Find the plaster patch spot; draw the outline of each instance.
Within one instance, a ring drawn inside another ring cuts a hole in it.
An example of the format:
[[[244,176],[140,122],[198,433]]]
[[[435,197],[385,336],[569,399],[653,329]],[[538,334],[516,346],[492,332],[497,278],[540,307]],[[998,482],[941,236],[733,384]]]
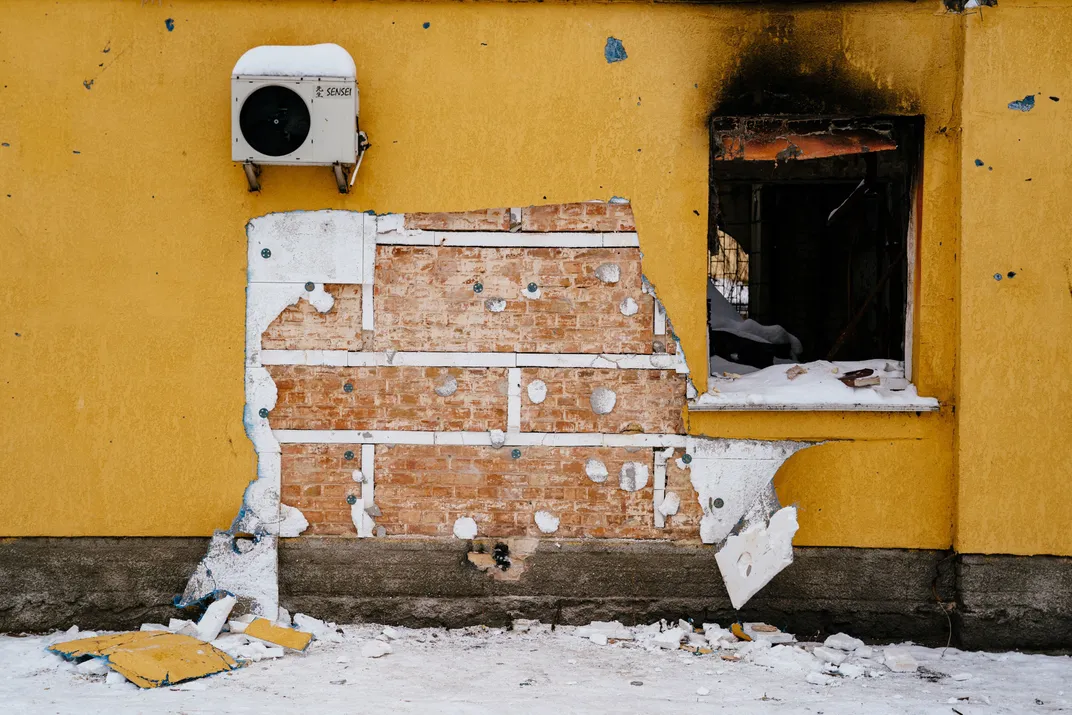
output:
[[[559,527],[560,519],[551,513],[546,511],[537,511],[534,516],[535,523],[541,532],[546,533],[555,533]]]
[[[496,449],[501,448],[505,443],[506,436],[504,430],[495,429],[489,431],[489,434],[491,442],[491,446]]]
[[[535,404],[540,404],[546,399],[547,391],[546,383],[541,380],[532,380],[527,387],[527,393],[531,402]]]
[[[619,476],[620,484],[620,488],[626,491],[633,492],[643,489],[648,484],[649,472],[648,467],[644,464],[637,462],[627,462],[622,465]]]
[[[591,393],[590,402],[593,412],[600,415],[608,414],[614,409],[616,402],[616,393],[608,388],[598,387]]]
[[[501,298],[488,298],[485,302],[485,309],[490,312],[495,313],[499,313],[505,310],[507,303],[505,299]]]
[[[677,514],[680,508],[680,496],[675,492],[669,491],[664,494],[663,502],[659,505],[658,510],[664,517],[669,517]]]
[[[639,309],[637,302],[631,297],[627,297],[622,300],[619,306],[620,312],[626,316],[631,316],[636,314]]]
[[[605,59],[607,63],[612,63],[624,61],[628,56],[621,40],[613,37],[608,37],[605,44],[604,53]]]
[[[538,299],[542,297],[542,293],[538,285],[534,291],[530,290],[530,286],[526,285],[521,291],[521,294],[524,298],[532,300],[534,299]]]
[[[621,274],[620,268],[617,264],[611,263],[604,263],[595,269],[595,274],[598,279],[604,283],[615,284],[619,282]]]
[[[455,522],[453,528],[453,533],[456,538],[466,540],[475,538],[478,530],[477,525],[474,519],[470,517],[460,517]]]
[[[605,482],[609,475],[607,468],[601,460],[591,458],[586,461],[585,468],[586,475],[595,483],[601,483]]]
[[[359,483],[365,483],[365,478],[361,470],[353,470],[351,475],[354,482]]]
[[[436,394],[442,397],[448,397],[454,394],[458,388],[457,379],[451,375],[446,375],[439,378],[436,383],[434,390]]]

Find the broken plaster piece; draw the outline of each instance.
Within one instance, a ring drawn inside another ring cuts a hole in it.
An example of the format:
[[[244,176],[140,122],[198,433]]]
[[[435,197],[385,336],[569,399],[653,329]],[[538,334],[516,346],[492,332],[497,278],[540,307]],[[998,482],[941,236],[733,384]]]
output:
[[[620,280],[621,271],[619,265],[612,263],[605,263],[596,268],[595,275],[601,282],[609,284],[617,284]]]
[[[334,304],[334,297],[325,291],[322,283],[315,283],[312,291],[305,290],[305,282],[263,283],[249,282],[246,291],[246,366],[256,366],[260,364],[261,336],[287,307],[297,304],[303,297],[321,313],[327,312]]]
[[[367,511],[364,499],[358,498],[351,506],[351,519],[355,527],[359,538],[368,538],[373,536],[376,524]],[[375,505],[369,505],[370,508]]]
[[[466,540],[472,539],[476,537],[478,529],[475,520],[470,517],[459,517],[455,522],[453,526],[453,533],[456,538]]]
[[[434,390],[436,394],[442,397],[448,397],[452,395],[457,391],[458,387],[457,379],[453,376],[448,374],[441,377],[437,380]]]
[[[258,615],[273,618],[278,614],[277,541],[275,535],[263,534],[251,539],[237,538],[225,531],[217,531],[212,537],[207,554],[198,565],[176,605],[181,608],[186,607],[220,592],[227,592],[250,602],[250,610]]]
[[[529,398],[532,403],[537,404],[544,402],[547,394],[547,387],[545,382],[537,379],[530,382],[527,387],[527,393]]]
[[[647,465],[637,462],[627,462],[622,465],[619,476],[620,484],[620,488],[626,491],[633,492],[641,490],[647,485],[649,477],[649,471]]]
[[[602,483],[606,481],[609,475],[607,468],[604,463],[600,460],[592,458],[587,460],[585,464],[585,470],[586,474],[590,480],[596,483]]]
[[[680,507],[680,496],[675,492],[671,491],[667,491],[662,502],[658,507],[658,511],[665,517],[669,517],[677,514]]]
[[[507,304],[505,299],[496,297],[494,298],[488,298],[484,304],[487,311],[494,313],[499,313],[504,311]]]
[[[613,390],[603,387],[598,387],[591,393],[590,400],[591,408],[596,414],[603,415],[608,414],[613,410],[616,403],[616,394]]]
[[[537,285],[534,291],[529,289],[533,284],[528,284],[521,290],[521,294],[524,298],[532,300],[534,299],[538,299],[542,297],[542,293],[539,287]]]
[[[619,306],[620,312],[625,316],[630,316],[634,315],[639,311],[639,307],[636,301],[631,297],[627,297],[622,300]]]
[[[785,507],[775,513],[767,525],[753,524],[739,534],[730,536],[723,547],[715,556],[734,609],[740,609],[761,589],[793,561],[792,540],[798,528],[795,507]]]
[[[216,639],[237,601],[234,596],[228,595],[213,602],[206,610],[197,624],[196,637],[203,641],[210,642]]]
[[[537,511],[534,516],[535,523],[541,532],[546,533],[553,533],[558,530],[560,519],[551,513],[546,511]]]
[[[489,431],[491,446],[496,449],[500,448],[505,444],[506,438],[504,430],[494,429]]]

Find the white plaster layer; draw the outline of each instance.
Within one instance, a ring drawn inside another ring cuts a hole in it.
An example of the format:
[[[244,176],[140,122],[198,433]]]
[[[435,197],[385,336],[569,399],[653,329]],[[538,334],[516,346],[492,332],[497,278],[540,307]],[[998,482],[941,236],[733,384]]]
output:
[[[639,307],[636,301],[631,297],[627,297],[622,300],[619,306],[620,312],[625,316],[633,316],[639,311]]]
[[[598,387],[590,394],[590,406],[594,413],[601,415],[609,414],[614,408],[617,398],[616,394],[613,390],[603,387]]]
[[[547,387],[545,382],[537,379],[538,380],[532,380],[527,386],[527,393],[531,402],[535,404],[540,404],[546,399],[547,391]]]
[[[620,469],[619,480],[620,488],[626,491],[633,492],[641,490],[647,485],[649,478],[649,471],[647,465],[639,462],[625,462]]]
[[[248,367],[261,365],[261,336],[269,326],[287,307],[297,304],[300,299],[306,299],[320,312],[325,312],[333,306],[334,298],[323,290],[323,283],[315,284],[312,291],[306,290],[306,283],[290,282],[292,283],[249,283],[246,288],[245,363]]]
[[[751,525],[740,534],[728,538],[725,545],[715,556],[734,609],[740,609],[779,572],[793,562],[792,540],[798,528],[795,507],[786,507],[773,514],[768,525]]]
[[[297,444],[360,444],[453,445],[492,446],[491,435],[487,432],[447,432],[392,430],[273,430],[272,434],[280,443]],[[588,447],[626,447],[630,448],[653,447],[686,447],[687,436],[678,434],[654,434],[560,433],[521,432],[505,434],[504,445],[509,446]]]
[[[586,474],[590,480],[596,483],[602,483],[606,481],[609,475],[608,469],[602,461],[598,459],[592,458],[586,461],[585,468]]]
[[[478,528],[474,519],[470,517],[459,517],[455,522],[453,526],[453,533],[456,538],[466,540],[475,538],[478,532]]]
[[[227,532],[217,531],[213,536],[206,556],[198,565],[177,605],[184,607],[216,594],[227,593],[249,600],[252,613],[274,620],[278,611],[278,593],[276,537],[272,535],[263,535],[253,539],[236,538]]]
[[[595,277],[602,282],[608,284],[617,284],[620,280],[621,271],[619,265],[612,263],[604,263],[597,267],[595,271]]]
[[[508,408],[507,431],[514,433],[520,432],[522,403],[521,398],[521,369],[517,368],[510,368],[508,371]]]
[[[247,225],[248,243],[248,277],[250,283],[301,282],[344,284],[360,284],[365,282],[364,214],[350,211],[320,210],[321,211],[275,213],[253,219]]]

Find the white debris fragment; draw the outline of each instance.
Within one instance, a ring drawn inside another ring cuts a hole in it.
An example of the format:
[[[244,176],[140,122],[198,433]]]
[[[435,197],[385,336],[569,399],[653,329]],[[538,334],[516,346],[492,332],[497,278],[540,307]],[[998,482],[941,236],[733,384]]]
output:
[[[533,283],[527,285],[521,290],[521,294],[524,298],[532,300],[541,298],[542,294],[540,288]],[[535,287],[535,290],[529,290],[534,287]]]
[[[756,641],[765,641],[775,644],[791,643],[795,641],[795,637],[790,633],[786,633],[775,627],[765,623],[743,623],[743,631],[751,638]]]
[[[590,404],[594,413],[601,415],[608,414],[614,409],[616,402],[616,394],[613,390],[603,387],[598,387],[591,393],[590,400]]]
[[[169,630],[167,626],[157,623],[145,623],[140,626],[139,631],[165,631]]]
[[[109,685],[120,685],[129,682],[127,678],[117,671],[111,671],[106,674],[105,683]]]
[[[843,633],[838,633],[828,637],[824,642],[824,645],[829,648],[833,648],[844,651],[854,651],[865,646],[863,641]]]
[[[249,661],[259,661],[264,659],[281,658],[285,655],[283,647],[270,647],[259,641],[252,641],[244,645],[236,645],[225,651],[234,658]]]
[[[228,595],[215,601],[208,607],[196,626],[196,637],[200,640],[208,642],[216,639],[237,601],[235,597]]]
[[[594,458],[589,458],[585,464],[585,470],[586,474],[590,480],[597,483],[601,483],[605,482],[609,475],[607,468],[602,461]]]
[[[484,304],[487,311],[494,313],[499,313],[504,311],[507,305],[507,301],[503,298],[496,297],[494,298],[488,298]]]
[[[535,512],[534,519],[540,531],[544,533],[553,533],[557,531],[560,521],[558,517],[547,511],[541,511]]]
[[[275,622],[280,625],[288,627],[292,626],[292,619],[289,611],[281,605],[278,609],[278,613]]]
[[[618,621],[603,622],[599,621],[593,621],[587,626],[581,627],[576,630],[576,635],[590,638],[592,634],[597,633],[601,634],[609,639],[618,640],[633,640],[634,636],[631,630]]]
[[[619,282],[621,273],[620,268],[617,264],[611,263],[604,263],[596,268],[595,275],[601,282],[609,284],[615,284]]]
[[[664,495],[663,500],[658,507],[658,512],[665,517],[669,517],[677,514],[680,508],[680,497],[676,492],[668,491]]]
[[[173,633],[197,637],[197,624],[190,620],[171,618],[167,627],[167,630]]]
[[[386,642],[378,640],[370,640],[362,644],[360,652],[363,657],[370,658],[378,658],[391,653],[392,649],[391,645]]]
[[[106,659],[102,657],[93,657],[76,665],[76,671],[81,674],[88,675],[105,675],[111,670]]]
[[[506,436],[504,431],[499,429],[493,429],[489,431],[489,435],[492,447],[496,449],[500,448],[505,444]]]
[[[844,677],[855,679],[864,676],[866,671],[864,667],[855,664],[845,663],[841,663],[837,669],[838,673]]]
[[[737,641],[736,637],[727,629],[721,627],[716,623],[704,623],[703,628],[704,634],[708,642],[712,646],[716,646],[722,642],[730,643]]]
[[[248,625],[257,617],[253,614],[245,614],[234,619],[228,621],[227,625],[228,629],[231,633],[243,633]]]
[[[593,632],[588,635],[588,640],[594,644],[599,645],[607,645],[609,641],[607,635],[603,633],[596,631],[598,632]]]
[[[700,696],[706,696],[710,694],[710,689],[704,687],[700,687],[696,689],[696,694]]]
[[[766,527],[759,524],[747,527],[741,534],[730,536],[723,547],[715,556],[734,609],[739,609],[793,560],[792,539],[798,528],[795,507],[785,507],[774,513]]]
[[[811,672],[806,677],[806,681],[811,684],[821,686],[828,686],[837,685],[837,679],[829,675],[818,672]]]
[[[823,661],[835,665],[839,665],[845,661],[848,656],[844,651],[820,646],[813,649],[813,655]]]
[[[437,380],[434,390],[436,394],[442,397],[448,397],[454,394],[458,388],[458,383],[456,378],[451,375],[444,375]]]
[[[626,316],[631,316],[636,314],[639,309],[637,302],[631,297],[627,297],[622,300],[619,306],[620,312]]]
[[[675,649],[679,647],[686,634],[684,630],[680,628],[672,628],[655,635],[651,640],[652,643],[662,648]]]
[[[453,533],[456,538],[466,540],[475,538],[478,532],[478,528],[474,519],[470,517],[460,517],[454,522],[453,529]]]
[[[647,465],[639,462],[627,462],[622,465],[619,476],[620,482],[620,488],[626,491],[634,492],[642,489],[648,484],[649,472]]]
[[[396,629],[386,625],[383,629],[382,634],[389,640],[400,640],[403,636],[401,632]]]
[[[905,650],[897,648],[886,648],[884,652],[883,662],[892,672],[907,673],[916,672],[918,668],[918,662]]]
[[[297,613],[294,617],[294,626],[298,629],[307,633],[311,633],[316,640],[335,643],[342,642],[342,636],[337,631],[338,627],[335,623],[327,622],[305,614]]]
[[[540,404],[546,399],[547,391],[547,387],[545,382],[537,379],[530,382],[527,386],[527,393],[531,402],[535,404]]]

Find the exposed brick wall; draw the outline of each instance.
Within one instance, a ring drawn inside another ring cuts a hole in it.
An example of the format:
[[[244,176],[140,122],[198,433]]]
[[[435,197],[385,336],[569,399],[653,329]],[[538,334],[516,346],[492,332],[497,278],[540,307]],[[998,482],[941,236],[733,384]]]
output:
[[[521,458],[513,459],[510,448],[382,445],[376,446],[375,501],[382,513],[375,521],[390,535],[450,537],[455,519],[467,515],[477,522],[480,537],[542,536],[548,538],[616,538],[697,540],[700,509],[686,472],[668,464],[668,489],[678,492],[682,502],[681,514],[669,518],[665,529],[653,527],[653,450],[647,449],[631,451],[621,448],[522,448]],[[355,534],[346,495],[361,496],[361,486],[352,480],[352,471],[360,467],[360,445],[283,445],[283,503],[299,508],[312,525],[306,534]],[[635,493],[621,490],[618,476],[624,462],[643,462],[649,469],[648,485]],[[560,519],[559,529],[552,535],[541,533],[533,520],[536,510],[548,510]],[[604,483],[593,483],[585,473],[585,462],[591,458],[603,460],[610,475]],[[356,456],[350,462],[343,457],[348,449]]]
[[[284,310],[269,326],[262,335],[261,348],[267,350],[340,350],[359,351],[363,349],[361,301],[362,285],[325,285],[324,289],[334,297],[335,303],[329,311],[321,313],[306,300],[302,300]]]
[[[510,227],[510,210],[506,208],[499,208],[476,211],[445,213],[410,213],[405,215],[405,229],[415,229],[449,231],[507,231]]]
[[[378,246],[375,289],[376,326],[374,344],[376,350],[498,351],[515,352],[652,353],[653,299],[643,293],[639,249],[460,248],[401,246]],[[606,262],[619,265],[621,276],[617,284],[604,284],[594,275],[597,268]],[[640,310],[632,316],[622,315],[619,305],[628,296],[635,300]],[[506,309],[498,313],[487,310],[486,301],[495,298],[506,299]],[[542,294],[537,300],[523,297],[520,292],[534,281]],[[473,292],[476,282],[483,284],[482,293]]]
[[[632,232],[636,230],[631,205],[627,204],[613,204],[598,202],[586,202],[526,207],[522,209],[522,217],[521,230],[527,232],[561,232],[565,231],[610,232]]]
[[[522,395],[521,430],[540,432],[610,432],[684,433],[682,412],[686,398],[686,378],[672,371],[655,370],[547,368],[527,368],[522,370]],[[590,398],[593,390],[600,387],[613,390],[618,397],[610,414],[598,415],[592,409]],[[541,404],[533,403],[528,395],[527,385],[537,379],[542,380],[547,386],[547,396]]]
[[[505,429],[507,418],[507,385],[505,368],[485,369],[428,368],[418,367],[346,367],[291,365],[266,366],[276,384],[278,395],[276,407],[271,411],[270,422],[272,429],[346,429],[472,431]],[[456,380],[457,390],[450,396],[440,396],[434,390],[448,374]],[[352,391],[345,391],[345,384],[352,385]]]

